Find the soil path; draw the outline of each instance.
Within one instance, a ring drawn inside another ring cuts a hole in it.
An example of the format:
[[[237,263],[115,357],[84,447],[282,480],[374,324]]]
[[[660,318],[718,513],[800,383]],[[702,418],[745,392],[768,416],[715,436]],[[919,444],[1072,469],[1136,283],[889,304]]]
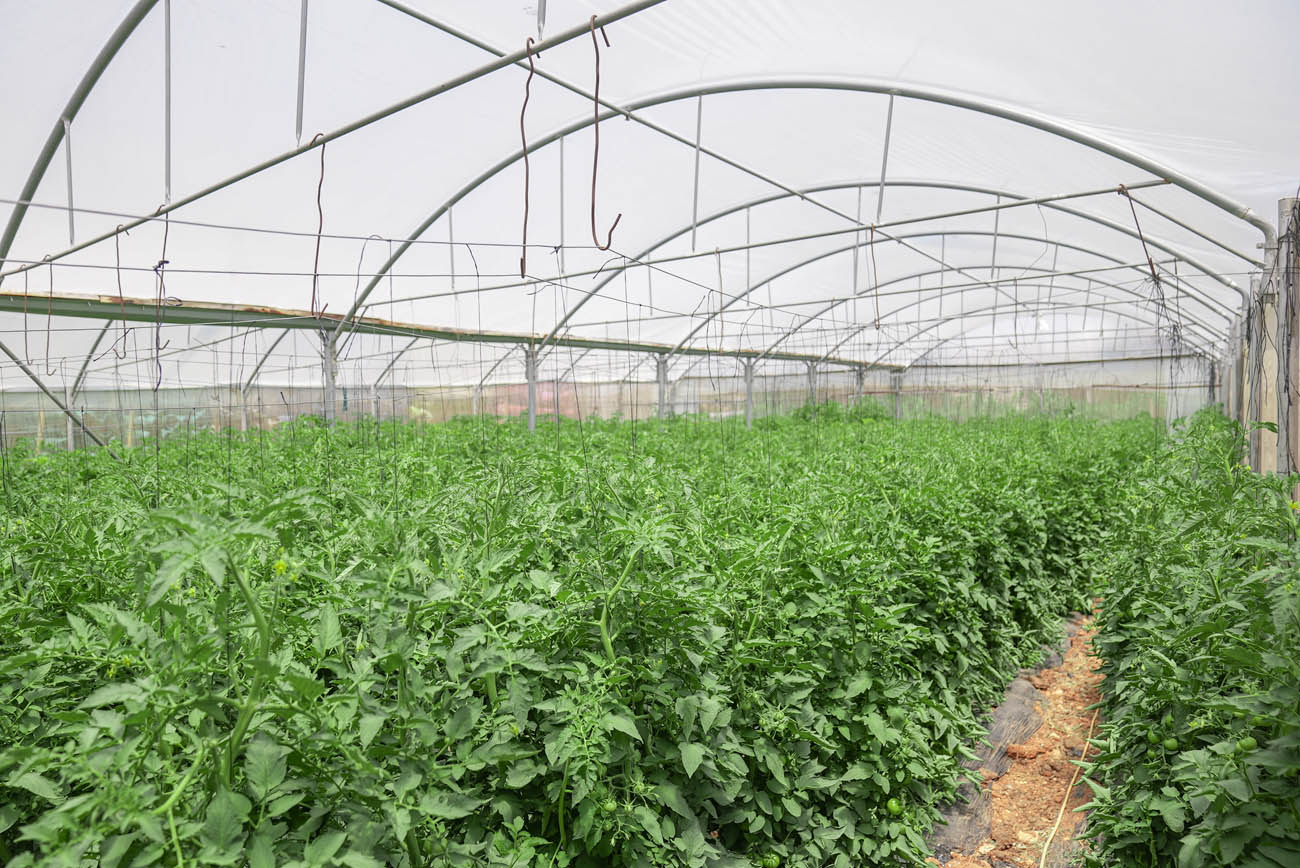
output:
[[[1091,655],[1091,617],[1077,616],[1067,627],[1068,643],[1063,656],[1048,657],[1049,667],[1036,672],[1026,671],[1008,689],[1005,702],[995,710],[989,736],[991,746],[982,749],[977,767],[983,784],[966,786],[967,804],[954,806],[933,838],[936,856],[928,861],[949,868],[1037,868],[1076,767],[1071,761],[1081,757],[1094,713],[1087,708],[1097,701],[1101,675],[1096,671],[1099,661]],[[1090,799],[1088,788],[1080,781],[1074,787],[1044,865],[1066,867],[1082,845],[1074,839],[1083,831],[1085,816],[1074,811]]]

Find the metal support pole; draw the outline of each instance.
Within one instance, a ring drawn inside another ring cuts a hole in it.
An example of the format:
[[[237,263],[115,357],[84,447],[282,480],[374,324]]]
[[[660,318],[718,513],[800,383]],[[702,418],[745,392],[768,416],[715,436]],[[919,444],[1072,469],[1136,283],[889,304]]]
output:
[[[323,413],[324,421],[327,426],[334,423],[336,412],[337,345],[336,334],[327,328],[321,331],[321,346],[323,381]]]
[[[855,406],[860,405],[864,391],[865,371],[862,367],[855,368],[855,391],[854,402]]]
[[[745,425],[747,430],[752,428],[753,416],[753,388],[755,361],[751,359],[744,360],[743,366],[745,389]]]
[[[537,376],[537,349],[530,345],[525,351],[525,371],[527,382],[528,431],[532,432],[536,431],[537,400],[536,392]]]
[[[815,406],[816,402],[817,368],[817,363],[811,361],[807,363],[807,404]]]
[[[171,0],[164,0],[164,202],[171,202],[172,162],[172,101],[171,72],[172,66],[171,35],[172,31],[171,20]]]
[[[890,374],[890,386],[893,397],[893,414],[895,419],[901,419],[901,409],[900,398],[902,374],[896,372]],[[979,393],[976,394],[978,399]]]
[[[308,25],[308,10],[309,0],[302,0],[301,5],[298,68],[295,130],[296,140],[301,143],[302,137],[304,96],[305,92],[305,71]]]
[[[702,106],[703,94],[697,96],[697,121],[695,141],[694,170],[692,214],[691,241],[691,250],[695,251],[696,233],[698,222],[698,213],[700,166],[700,155],[702,124]]]
[[[889,94],[887,117],[882,153],[882,162],[880,176],[880,181],[877,191],[877,206],[875,222],[880,223],[883,210],[883,199],[885,192],[885,184],[892,129],[892,121],[894,109],[894,94]]]
[[[68,212],[67,216],[68,220],[69,244],[75,246],[75,212],[73,190],[73,171],[71,133],[71,121],[65,116],[62,121],[64,129],[64,140]]]
[[[656,376],[658,387],[657,417],[661,420],[666,419],[668,382],[667,371],[667,354],[661,353],[656,356]]]

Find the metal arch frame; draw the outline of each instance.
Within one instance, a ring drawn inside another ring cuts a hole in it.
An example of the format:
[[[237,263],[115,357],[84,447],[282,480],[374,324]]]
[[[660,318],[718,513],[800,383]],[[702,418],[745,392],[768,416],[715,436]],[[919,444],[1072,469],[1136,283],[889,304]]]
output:
[[[862,232],[873,228],[887,240],[883,229],[911,224],[931,222],[1031,204],[1052,209],[1109,228],[1161,250],[1235,292],[1244,302],[1248,295],[1236,282],[1191,257],[1155,239],[1149,239],[1121,223],[1059,204],[1061,199],[1100,195],[1107,192],[1115,192],[1114,188],[1071,194],[1036,197],[1028,197],[997,189],[949,182],[911,180],[885,183],[886,187],[894,185],[983,193],[1012,200],[984,208],[966,209],[888,221],[875,227],[862,227],[786,237],[719,249],[715,252],[727,253]],[[550,278],[540,278],[482,287],[479,291],[492,291],[560,281],[579,276],[598,277],[607,271],[609,277],[596,288],[596,292],[626,269],[638,266],[650,266],[708,255],[708,251],[651,260],[643,259],[649,252],[689,232],[688,227],[664,238],[635,257],[620,256],[627,264],[610,267],[608,262],[595,270],[581,270]],[[823,185],[761,198],[727,208],[699,221],[697,225],[784,198],[800,198],[806,202],[816,201],[807,198],[807,193],[822,190],[878,186],[879,182],[861,182],[855,181]],[[397,297],[391,302],[410,302],[448,295],[443,293]],[[1169,182],[1160,180],[1132,187],[1164,185]],[[1233,309],[1212,296],[1205,296],[1229,311]],[[1195,233],[1208,238],[1197,230],[1184,227]],[[1244,254],[1231,250],[1233,254],[1244,258]]]
[[[197,191],[163,205],[150,215],[132,218],[114,230],[74,244],[48,257],[41,262],[56,261],[108,239],[122,231],[131,229],[161,217],[335,140],[499,70],[517,64],[526,58],[529,52],[525,49],[499,56],[494,60],[365,115],[331,131],[320,133],[309,142],[272,156]],[[597,16],[595,26],[601,27],[626,18],[665,0],[633,0],[633,2]],[[531,50],[534,55],[588,34],[591,24],[584,22],[535,44]],[[38,266],[25,264],[10,273],[18,273]],[[96,83],[90,80],[86,93]],[[110,52],[109,57],[117,51],[119,44]]]
[[[924,360],[933,352],[953,340],[962,337],[975,327],[973,323],[970,327],[960,329],[954,334],[943,338],[902,367],[898,374],[904,374]],[[956,319],[954,316],[935,323],[923,330],[893,345],[887,352],[892,352],[906,345],[926,331],[943,325]],[[1203,348],[1193,354],[1202,358],[1213,358],[1204,354]],[[1097,361],[1105,362],[1110,360],[1102,359]],[[988,315],[983,310],[980,315]],[[1160,327],[1157,321],[1156,328]],[[1025,365],[1035,364],[1031,362]]]
[[[817,363],[820,364],[830,359],[842,347],[863,331],[870,326],[864,324],[854,329],[845,337],[829,349]],[[1193,318],[1188,317],[1196,325],[1207,331],[1202,332],[1201,337],[1214,346],[1219,335],[1204,323]],[[1108,282],[1093,278],[1086,278],[1091,282],[1136,295],[1136,291]],[[901,306],[891,311],[892,315],[932,300],[931,298],[917,300]],[[967,292],[980,287],[959,288],[957,292]],[[949,320],[960,318],[961,314],[944,319]],[[890,353],[898,346],[903,345],[903,341],[891,348]],[[1043,269],[1031,269],[1037,271],[1047,273]],[[770,350],[775,349],[775,343],[767,349]],[[792,332],[788,332],[782,339],[789,336]],[[1075,288],[1070,290],[1074,292],[1080,291]],[[1202,346],[1203,350],[1208,349]],[[1186,312],[1182,314],[1187,316]]]
[[[1030,197],[993,188],[939,181],[886,181],[885,186],[900,186],[949,190],[999,196],[1014,199],[1025,199]],[[1204,274],[1238,293],[1245,303],[1246,292],[1234,282],[1187,255],[1157,240],[1146,239],[1148,245],[1186,263]],[[1109,219],[1055,203],[1044,203],[1043,206],[1112,229],[1135,239],[1141,238],[1135,230]],[[700,220],[700,226],[753,207],[793,197],[788,192],[759,198],[723,209]],[[609,275],[583,297],[552,331],[552,338],[587,301],[599,294],[601,290],[631,265],[622,265],[611,269]],[[881,185],[878,181],[864,182],[841,182],[805,188],[797,192],[802,195],[832,190],[877,187]],[[660,239],[637,254],[633,259],[639,259],[690,232],[689,225]],[[1229,311],[1228,305],[1207,294],[1187,292],[1189,296],[1205,302],[1209,300]],[[924,222],[925,218],[917,218],[916,222]]]
[[[952,322],[967,318],[995,314],[999,308],[998,304],[971,311],[965,311],[959,314],[946,317],[935,321],[902,339],[893,343],[890,347],[880,354],[872,364],[878,364],[883,359],[927,333]],[[1159,319],[1155,320],[1154,323],[1130,313],[1126,314],[1116,313],[1117,317],[1123,317],[1159,327]],[[924,356],[924,354],[905,365],[901,366],[901,372],[905,372]],[[942,343],[966,333],[960,331],[955,335],[943,339]],[[1202,353],[1206,348],[1202,347]]]
[[[854,245],[823,253],[789,267],[754,284],[743,294],[733,298],[732,302],[738,301],[752,292],[789,272],[829,257],[869,245],[873,242],[864,242],[860,245]],[[1100,289],[1113,289],[1132,297],[1123,299],[1111,298],[1118,303],[1133,303],[1148,300],[1133,290],[1120,284],[1094,277],[1085,278]],[[921,278],[950,273],[958,269],[952,267],[909,274],[884,281],[875,285],[873,289],[878,289]],[[1061,241],[1047,240],[1046,244],[1075,250],[1123,265],[1121,261],[1095,250]],[[1185,312],[1182,314],[1202,330],[1201,337],[1212,342],[1217,338],[1219,332],[1206,322]],[[830,300],[830,305],[817,314],[812,315],[811,319],[823,315],[830,307],[865,296],[867,291],[855,295]],[[561,382],[575,371],[577,363],[592,351],[589,347],[573,360],[565,373],[560,376],[557,382]],[[1031,266],[1015,266],[1018,270],[1035,273],[1038,278],[1056,274],[1048,269],[1038,268]],[[985,288],[982,283],[971,286],[948,287],[947,290],[959,294]],[[1001,233],[1001,237],[1040,242],[1045,240],[1030,236],[1025,236],[1012,233]],[[925,233],[923,234],[943,234],[989,236],[989,231],[971,231],[965,232]],[[485,384],[487,379],[505,358],[497,361],[480,382],[479,389]],[[684,339],[667,354],[670,359],[676,356],[678,351],[690,337]],[[907,304],[894,309],[891,314],[908,309],[913,304]],[[828,362],[834,350],[818,361],[819,364]],[[863,326],[856,329],[844,342],[861,332]],[[697,333],[707,323],[701,323],[691,334]],[[1189,297],[1204,304],[1204,300],[1191,294]],[[1061,287],[1072,292],[1079,292],[1077,288]],[[752,361],[760,361],[764,356],[760,355]],[[710,319],[716,316],[719,312],[710,313]],[[693,361],[691,367],[698,363],[698,359]],[[1134,268],[1141,272],[1137,266],[1125,266]],[[1034,284],[1025,283],[1021,286],[1030,286]],[[922,301],[933,300],[932,296]],[[786,334],[792,334],[794,329]]]
[[[406,240],[397,247],[355,300],[350,310],[339,322],[336,333],[342,330],[362,306],[372,290],[413,243],[453,206],[493,177],[531,153],[561,138],[584,129],[596,122],[661,104],[708,95],[764,90],[838,90],[886,95],[942,104],[1008,120],[1076,143],[1119,160],[1163,179],[1262,231],[1266,250],[1276,246],[1276,232],[1268,222],[1245,206],[1180,172],[1115,143],[1046,116],[1001,103],[945,90],[870,79],[812,78],[763,79],[709,84],[670,91],[636,100],[617,110],[610,109],[571,123],[537,139],[482,172],[446,200],[418,225]]]
[[[929,235],[986,237],[991,236],[1006,239],[1025,240],[1074,250],[1106,260],[1122,264],[1121,260],[1088,248],[1059,241],[1012,233],[997,233],[986,230],[958,231],[919,233],[907,237],[917,237],[922,234]],[[870,288],[851,296],[847,296],[829,303],[821,310],[806,317],[803,321],[789,329],[782,337],[766,348],[759,358],[764,358],[766,354],[774,351],[779,344],[793,335],[814,319],[819,318],[840,305],[869,295]],[[746,295],[774,279],[790,272],[830,257],[854,250],[856,245],[824,253],[796,264],[747,290]],[[1220,334],[1209,324],[1184,313],[1187,317],[1208,331],[1207,338],[1213,340]],[[1118,285],[1110,282],[1095,280],[1096,283],[1118,289]],[[905,305],[890,311],[890,315],[906,309],[910,305]],[[692,336],[707,324],[707,320],[692,331]],[[981,288],[981,286],[963,288],[959,292],[965,292]],[[1231,316],[1223,315],[1230,325],[1232,321]],[[852,334],[857,334],[867,326],[862,326]],[[967,266],[967,268],[980,268],[989,266]],[[942,293],[943,287],[931,287],[938,290]],[[1227,339],[1226,331],[1221,337]],[[870,241],[861,246],[869,246]],[[711,319],[716,314],[709,314]],[[940,273],[947,273],[949,269]],[[1013,266],[1003,266],[1009,268]]]
[[[33,198],[65,134],[65,121],[70,124],[103,74],[141,22],[157,4],[159,0],[138,0],[114,30],[82,77],[55,123],[26,180],[0,239],[0,268],[5,261]]]
[[[903,347],[922,334],[946,324],[966,318],[984,318],[997,313],[1001,306],[995,304],[933,321],[914,334],[894,343],[885,353],[878,357],[876,364],[883,358]],[[1098,305],[1081,304],[1076,302],[1048,300],[1040,303],[1041,309],[1102,310]],[[1114,312],[1117,318],[1127,319],[1159,328],[1159,321],[1148,319],[1131,312]],[[683,379],[699,364],[709,358],[701,356],[694,359],[672,381],[674,386]],[[920,358],[904,365],[900,364],[894,373],[906,373]],[[938,346],[963,334],[959,333],[943,339]],[[1112,299],[1113,305],[1126,304],[1125,300]],[[1198,354],[1204,353],[1204,347],[1196,347]],[[856,370],[871,370],[871,367],[863,367]],[[889,370],[883,367],[878,367],[874,370]],[[1082,291],[1073,288],[1071,292]]]
[[[673,349],[674,354],[683,348],[689,340],[715,318],[765,285],[794,271],[836,255],[871,246],[888,239],[876,239],[820,253],[787,267],[752,284],[693,328]],[[1073,250],[1121,265],[1123,261],[1092,248],[1057,240],[1004,232],[997,234],[1000,238],[1030,241]],[[891,279],[877,284],[874,288],[891,285],[910,279],[956,271],[983,268],[988,266],[979,265],[958,267],[952,266]],[[962,231],[927,231],[898,236],[904,238],[930,237],[935,235],[987,237],[996,234],[987,230],[966,230]],[[808,316],[802,323],[791,330],[792,334],[804,325],[842,304],[867,295],[869,289],[856,294],[833,300],[821,310]],[[1189,294],[1189,298],[1196,300],[1213,312],[1220,313],[1199,296]],[[1208,330],[1215,331],[1207,322],[1194,320]],[[1219,313],[1226,320],[1231,322],[1231,315]],[[1144,273],[1138,266],[1130,266],[1140,273]],[[1114,284],[1098,281],[1110,287]]]

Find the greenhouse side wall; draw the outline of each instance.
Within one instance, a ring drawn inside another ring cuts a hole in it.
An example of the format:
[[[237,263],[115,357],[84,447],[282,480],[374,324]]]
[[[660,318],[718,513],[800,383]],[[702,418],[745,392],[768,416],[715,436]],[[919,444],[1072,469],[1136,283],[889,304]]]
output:
[[[883,370],[866,372],[860,381],[852,370],[821,372],[811,379],[805,374],[754,375],[752,407],[754,418],[790,413],[812,401],[848,405],[867,400],[876,401],[882,414],[905,418],[934,415],[957,419],[1012,413],[1075,413],[1106,420],[1146,414],[1171,423],[1218,399],[1210,364],[1201,358],[1175,357],[1163,359],[1061,365],[987,366],[916,368],[898,375]],[[71,403],[76,416],[99,437],[132,446],[157,436],[175,436],[205,430],[269,429],[297,417],[323,414],[323,389],[316,387],[265,385],[242,392],[238,386],[177,389],[85,390]],[[483,386],[386,386],[376,390],[341,383],[336,396],[336,418],[345,421],[373,417],[435,423],[470,414],[504,418],[527,414],[528,384],[513,381]],[[649,419],[658,415],[659,384],[645,381],[559,383],[541,380],[535,390],[538,417]],[[4,445],[26,442],[34,448],[48,450],[82,445],[86,439],[51,400],[35,390],[0,392]],[[746,401],[745,379],[730,372],[720,376],[694,375],[670,383],[665,395],[665,414],[715,418],[744,417]]]

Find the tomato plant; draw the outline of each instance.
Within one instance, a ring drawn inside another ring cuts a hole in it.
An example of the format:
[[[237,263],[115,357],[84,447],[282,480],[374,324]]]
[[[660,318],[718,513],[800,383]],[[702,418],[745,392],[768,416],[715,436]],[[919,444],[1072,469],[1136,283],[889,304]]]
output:
[[[750,432],[734,421],[566,422],[531,436],[519,421],[460,420],[440,426],[366,422],[328,427],[302,419],[265,434],[206,433],[127,451],[124,465],[91,451],[36,458],[15,448],[5,463],[6,516],[0,548],[0,859],[13,866],[94,861],[108,868],[142,864],[588,866],[891,865],[922,858],[938,805],[954,797],[983,711],[1059,631],[1062,614],[1086,604],[1123,479],[1158,443],[1155,424],[1026,419],[903,422],[829,409],[806,418],[764,418]],[[1254,702],[1264,745],[1275,710]]]
[[[1296,481],[1262,476],[1242,465],[1243,430],[1211,410],[1195,416],[1127,482],[1121,517],[1102,544],[1112,553],[1102,573],[1108,579],[1095,647],[1104,662],[1103,721],[1089,778],[1096,793],[1088,826],[1095,839],[1090,860],[1096,866],[1252,866],[1270,868],[1300,864],[1300,820],[1296,800],[1300,784],[1300,597],[1295,510],[1288,493]],[[1165,750],[1157,762],[1139,761],[1149,742]]]

